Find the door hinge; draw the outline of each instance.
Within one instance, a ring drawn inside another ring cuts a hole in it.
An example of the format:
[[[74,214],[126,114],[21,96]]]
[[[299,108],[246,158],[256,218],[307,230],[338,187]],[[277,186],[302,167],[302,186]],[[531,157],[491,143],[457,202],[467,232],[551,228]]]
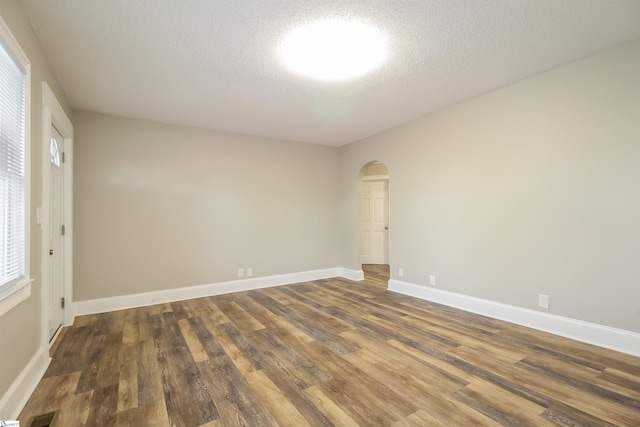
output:
[[[64,236],[65,234],[65,225],[61,225],[61,235]]]
[[[63,308],[65,308],[65,299],[66,298],[62,297],[60,302],[61,308],[65,309]]]
[[[61,156],[62,162],[63,164],[65,161],[65,152],[62,152]]]

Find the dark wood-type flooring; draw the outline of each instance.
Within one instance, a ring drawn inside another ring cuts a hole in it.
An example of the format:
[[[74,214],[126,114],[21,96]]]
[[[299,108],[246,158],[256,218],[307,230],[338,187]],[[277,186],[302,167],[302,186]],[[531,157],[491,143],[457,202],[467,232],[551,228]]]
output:
[[[640,426],[640,359],[616,352],[386,291],[388,267],[366,266],[367,281],[357,282],[337,278],[80,317],[62,334],[55,347],[52,363],[20,416],[24,427],[34,415],[58,410],[55,427],[96,426],[357,426],[533,426],[552,425],[575,426]]]

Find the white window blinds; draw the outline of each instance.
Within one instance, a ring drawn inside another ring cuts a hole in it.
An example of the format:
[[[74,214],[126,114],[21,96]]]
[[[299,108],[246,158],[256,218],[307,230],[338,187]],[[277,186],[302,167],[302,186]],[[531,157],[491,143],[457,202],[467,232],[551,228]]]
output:
[[[25,133],[25,74],[2,44],[0,45],[0,200],[0,289],[17,281],[25,274]]]

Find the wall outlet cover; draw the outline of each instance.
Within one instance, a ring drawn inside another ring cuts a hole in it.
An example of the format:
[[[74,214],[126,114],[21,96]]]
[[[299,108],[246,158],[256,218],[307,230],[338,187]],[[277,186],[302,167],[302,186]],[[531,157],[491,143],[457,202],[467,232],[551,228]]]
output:
[[[549,295],[539,294],[539,304],[538,302],[539,307],[547,309],[549,308]]]

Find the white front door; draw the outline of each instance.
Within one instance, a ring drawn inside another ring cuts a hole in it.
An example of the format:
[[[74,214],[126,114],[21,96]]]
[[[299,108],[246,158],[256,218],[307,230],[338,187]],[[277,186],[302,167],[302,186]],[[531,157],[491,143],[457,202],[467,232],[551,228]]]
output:
[[[64,314],[63,300],[64,296],[64,260],[63,230],[64,207],[63,152],[64,139],[56,129],[52,126],[52,137],[50,143],[50,185],[49,252],[49,284],[50,288],[49,311],[49,339],[52,339],[63,322]]]
[[[388,264],[388,180],[381,180],[379,181],[365,181],[361,183],[360,190],[360,216],[361,232],[362,264]]]

